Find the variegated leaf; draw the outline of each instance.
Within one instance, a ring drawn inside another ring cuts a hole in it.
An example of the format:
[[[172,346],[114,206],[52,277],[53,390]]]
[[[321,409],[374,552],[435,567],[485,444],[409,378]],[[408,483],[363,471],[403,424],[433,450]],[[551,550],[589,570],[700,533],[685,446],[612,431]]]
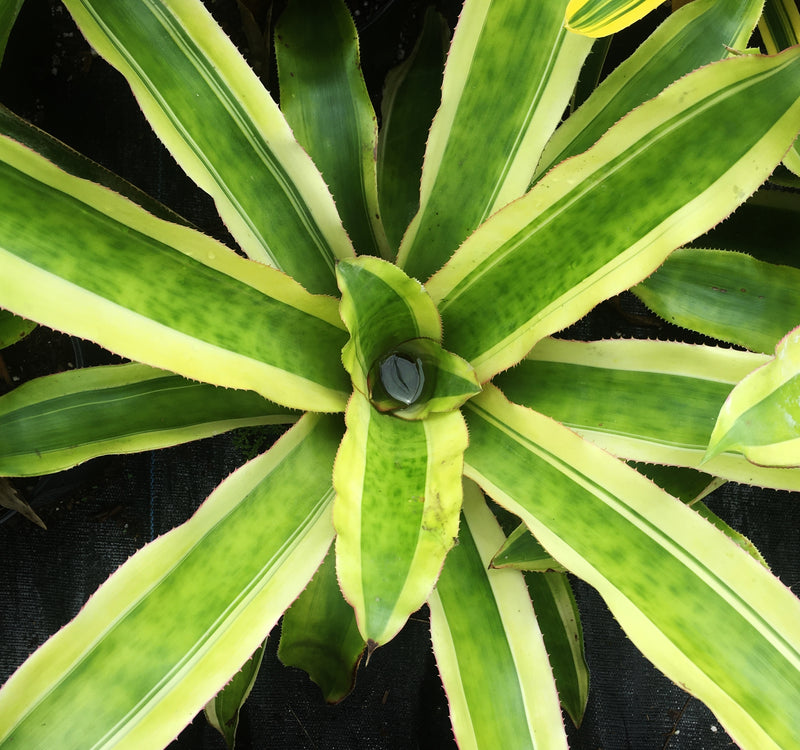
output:
[[[617,32],[639,20],[660,5],[662,0],[570,0],[566,13],[566,25],[571,31],[593,37],[606,36]]]
[[[719,411],[734,386],[756,368],[768,361],[767,356],[727,349],[694,346],[672,342],[615,340],[586,343],[551,339],[542,341],[520,365],[498,376],[494,381],[511,400],[559,420],[583,436],[617,456],[640,461],[699,468],[717,477],[764,486],[800,491],[800,478],[795,471],[755,466],[739,455],[725,453],[703,463],[705,452]]]
[[[270,402],[253,392],[221,388],[183,378],[177,375],[138,364],[130,364],[80,369],[43,377],[28,382],[0,398],[0,475],[15,476],[39,475],[62,470],[101,455],[126,453],[157,449],[210,436],[243,426],[293,423],[299,418],[298,413]]]
[[[602,82],[581,107],[560,125],[546,145],[535,173],[537,178],[562,161],[588,149],[615,123],[636,107],[660,93],[664,88],[681,77],[702,66],[725,57],[729,48],[738,49],[746,45],[761,12],[764,0],[694,0],[669,16],[629,57],[623,60]]]
[[[564,0],[541,2],[510,0],[500,3],[483,0],[466,4],[454,36],[445,71],[441,104],[433,123],[427,145],[421,181],[419,211],[403,238],[397,261],[410,275],[423,281],[443,265],[454,251],[483,221],[501,207],[522,195],[527,189],[544,144],[560,120],[591,42],[563,29]],[[507,95],[511,85],[516,95]]]
[[[800,117],[800,48],[772,57],[742,57],[715,63],[685,77],[615,125],[593,148],[550,171],[529,193],[488,219],[457,251],[450,262],[425,285],[442,315],[447,347],[472,363],[481,382],[521,360],[538,340],[576,321],[598,302],[629,287],[651,273],[675,249],[719,221],[760,185],[796,136]],[[535,289],[517,282],[521,278],[536,278]]]
[[[65,172],[15,141],[0,137],[0,201],[7,210],[0,212],[0,306],[25,317],[94,341],[123,356],[216,385],[253,390],[274,401],[291,407],[321,411],[342,411],[350,388],[339,354],[347,338],[334,298],[309,294],[298,283],[276,269],[239,257],[227,247],[188,227],[160,220],[116,193]],[[305,346],[295,346],[299,337]],[[225,316],[212,314],[224,309]]]
[[[800,12],[795,0],[766,0],[763,13],[759,21],[758,27],[763,42],[768,54],[775,54],[780,51],[797,45],[800,41]],[[800,175],[800,152],[795,142],[784,158],[783,163],[794,175]]]
[[[512,747],[522,750],[567,748],[556,691],[545,648],[521,573],[517,571],[488,569],[491,557],[503,540],[503,534],[478,489],[470,482],[466,482],[463,514],[458,544],[450,553],[429,604],[431,612],[431,636],[437,663],[449,702],[454,733],[461,750]],[[486,700],[487,686],[491,686],[492,701]],[[498,706],[502,706],[502,719],[498,720]]]
[[[342,360],[355,386],[380,412],[390,412],[404,419],[420,419],[432,413],[445,412],[458,408],[466,399],[480,390],[472,368],[464,360],[441,348],[441,323],[434,304],[420,283],[389,262],[363,255],[355,260],[341,262],[336,271],[342,293],[341,316],[352,336],[342,352]]]
[[[456,540],[461,499],[461,470],[468,437],[460,411],[432,415],[421,421],[408,421],[380,413],[356,390],[345,413],[347,430],[336,459],[333,478],[336,491],[333,520],[337,533],[336,550],[338,578],[346,599],[355,609],[359,629],[370,651],[391,639],[428,597],[447,554]]]
[[[295,599],[320,563],[333,538],[331,468],[341,433],[340,417],[307,415],[266,453],[245,465],[222,483],[189,521],[143,548],[114,573],[71,622],[34,653],[0,690],[0,746],[84,750],[88,747],[140,750],[144,747],[164,747],[229,680],[259,646],[287,606]]]
[[[734,388],[721,410],[709,442],[707,458],[711,459],[726,451],[739,451],[750,461],[761,466],[800,467],[800,326],[789,333],[778,345],[773,359],[747,376]]]
[[[334,270],[335,259],[353,256],[351,246],[321,175],[297,142],[274,101],[199,0],[142,0],[136,3],[120,3],[115,0],[66,0],[65,4],[92,46],[125,76],[149,122],[190,177],[214,198],[217,208],[237,242],[250,258],[280,267],[312,292],[336,293]]]
[[[795,742],[797,707],[800,703],[800,603],[786,586],[710,524],[634,470],[549,418],[508,402],[499,391],[490,386],[464,407],[470,432],[470,445],[465,457],[465,474],[479,483],[494,500],[521,517],[545,548],[572,572],[596,588],[633,642],[662,672],[702,700],[712,710],[738,744],[759,749],[789,747]]]

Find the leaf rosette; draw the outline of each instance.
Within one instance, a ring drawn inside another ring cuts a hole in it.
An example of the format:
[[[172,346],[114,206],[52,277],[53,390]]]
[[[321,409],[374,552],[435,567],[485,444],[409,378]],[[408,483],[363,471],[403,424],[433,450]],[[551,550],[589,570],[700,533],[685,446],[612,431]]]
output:
[[[579,620],[565,570],[595,585],[633,641],[666,675],[706,701],[738,743],[753,748],[793,746],[800,702],[800,603],[724,523],[711,522],[619,459],[686,468],[706,488],[730,478],[797,490],[796,432],[765,432],[757,446],[743,441],[744,419],[764,420],[796,396],[796,331],[767,366],[759,354],[661,342],[560,342],[550,338],[606,299],[644,281],[676,250],[723,220],[767,179],[796,137],[800,112],[800,50],[722,60],[727,48],[743,48],[761,10],[756,0],[697,0],[673,15],[561,125],[592,42],[564,28],[565,13],[587,33],[606,33],[608,12],[622,23],[652,7],[652,2],[466,2],[446,57],[444,25],[429,14],[420,44],[388,85],[381,136],[361,72],[356,27],[340,1],[292,1],[277,25],[276,44],[281,91],[280,109],[202,5],[194,0],[65,0],[85,37],[127,79],[147,119],[189,176],[212,197],[245,258],[200,233],[9,113],[0,112],[0,305],[15,314],[97,342],[138,363],[49,376],[0,398],[0,471],[11,476],[55,471],[103,453],[147,450],[247,425],[294,424],[273,447],[225,480],[191,519],[138,552],[0,691],[0,746],[161,747],[204,706],[234,717],[253,675],[219,693],[286,611],[281,652],[316,678],[333,701],[347,693],[361,652],[388,642],[425,601],[431,606],[433,643],[458,740],[464,747],[565,747],[558,692],[578,722],[588,693]],[[509,547],[488,496],[523,525]],[[715,418],[738,381],[713,436],[712,458],[702,465]],[[760,341],[785,324],[767,311]],[[520,567],[558,576],[527,584]],[[781,459],[751,470],[746,455]],[[501,569],[499,549],[517,561]],[[421,81],[423,108],[410,82]]]

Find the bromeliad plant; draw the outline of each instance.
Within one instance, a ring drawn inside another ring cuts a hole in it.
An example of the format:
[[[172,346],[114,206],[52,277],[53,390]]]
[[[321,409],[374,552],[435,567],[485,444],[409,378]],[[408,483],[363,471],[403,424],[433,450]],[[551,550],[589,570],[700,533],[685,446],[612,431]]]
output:
[[[332,700],[348,692],[359,656],[389,641],[425,601],[430,607],[433,645],[461,747],[564,747],[560,702],[579,721],[588,689],[575,610],[565,572],[522,574],[521,569],[571,572],[595,586],[636,645],[668,676],[707,703],[737,742],[748,748],[795,747],[800,693],[800,604],[741,537],[701,506],[686,507],[706,487],[727,479],[800,490],[797,462],[798,332],[782,340],[774,360],[761,352],[799,322],[766,305],[748,318],[763,344],[748,351],[650,341],[573,342],[550,338],[603,300],[643,281],[672,253],[724,219],[753,193],[779,163],[800,129],[800,49],[769,56],[740,55],[762,10],[757,0],[697,0],[672,16],[560,126],[582,68],[591,74],[590,38],[565,29],[565,0],[466,0],[441,77],[443,28],[432,15],[413,55],[387,82],[380,136],[359,68],[355,29],[343,5],[327,0],[291,2],[276,30],[280,109],[197,0],[64,0],[91,45],[124,75],[154,129],[189,175],[212,196],[242,255],[200,233],[5,111],[0,146],[0,305],[11,312],[98,342],[135,363],[65,373],[32,381],[0,399],[0,471],[11,476],[52,472],[100,454],[152,449],[246,425],[294,424],[273,447],[225,480],[189,521],[143,548],[114,574],[71,623],[36,652],[0,691],[0,743],[4,747],[160,747],[204,707],[224,730],[224,705],[240,703],[259,659],[215,698],[285,612],[280,656],[308,671]],[[522,522],[507,541],[486,496]],[[620,458],[663,465],[644,467],[671,495]],[[760,271],[800,289],[779,266]]]

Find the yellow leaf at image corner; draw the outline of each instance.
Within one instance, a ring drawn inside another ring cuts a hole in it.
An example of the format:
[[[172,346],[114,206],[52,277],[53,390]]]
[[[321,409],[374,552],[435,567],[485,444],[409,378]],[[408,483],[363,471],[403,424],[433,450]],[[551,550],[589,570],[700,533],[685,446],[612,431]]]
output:
[[[610,35],[619,31],[639,20],[660,5],[662,0],[571,0],[567,7],[565,17],[565,25],[567,29],[581,35],[596,38]]]

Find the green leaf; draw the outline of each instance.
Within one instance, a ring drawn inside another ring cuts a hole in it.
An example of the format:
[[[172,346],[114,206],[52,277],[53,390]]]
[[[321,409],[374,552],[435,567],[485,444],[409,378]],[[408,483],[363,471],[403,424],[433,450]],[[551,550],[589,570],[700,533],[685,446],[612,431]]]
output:
[[[759,21],[758,28],[763,42],[768,54],[775,54],[780,51],[797,45],[800,41],[800,12],[794,0],[766,0],[763,13]],[[782,164],[795,175],[800,175],[800,152],[796,143],[789,149]]]
[[[240,710],[250,693],[257,677],[262,661],[267,642],[266,639],[247,661],[231,680],[206,706],[204,710],[207,719],[211,725],[221,733],[229,750],[234,750],[235,746],[236,732],[238,728]]]
[[[549,571],[564,572],[564,567],[550,556],[530,532],[524,524],[520,524],[507,538],[500,549],[494,556],[491,562],[491,568],[512,568],[517,570],[541,573]]]
[[[352,336],[342,352],[342,360],[355,386],[380,412],[391,412],[404,419],[421,419],[431,413],[450,411],[459,407],[466,399],[480,390],[472,368],[462,359],[442,349],[440,320],[434,304],[420,283],[389,262],[366,256],[350,261],[342,261],[337,268],[337,276],[342,293],[341,316]]]
[[[4,55],[7,42],[17,16],[23,4],[24,0],[8,0],[0,6],[0,62]]]
[[[454,734],[461,750],[483,748],[567,748],[555,686],[546,651],[522,575],[516,570],[489,570],[490,557],[503,541],[503,534],[478,489],[470,481],[464,487],[464,507],[458,545],[450,552],[429,603],[431,614],[431,636],[437,663],[449,701]],[[493,700],[486,700],[488,687]]]
[[[623,60],[603,81],[582,106],[559,126],[545,147],[535,175],[539,177],[564,160],[588,149],[617,121],[642,103],[654,97],[679,78],[702,66],[727,56],[729,48],[737,49],[745,46],[761,13],[764,0],[693,0],[668,17],[631,55]]]
[[[333,478],[336,495],[334,514],[338,579],[345,597],[355,611],[361,635],[367,643],[369,652],[391,639],[428,597],[447,554],[456,539],[461,498],[461,468],[468,437],[460,411],[432,415],[422,421],[408,421],[379,413],[358,391],[354,391],[345,415],[347,430],[336,459]]]
[[[750,461],[761,466],[800,467],[800,326],[789,333],[778,345],[773,359],[747,376],[734,388],[721,410],[709,442],[707,460],[727,451],[738,451]]]
[[[35,329],[37,324],[33,321],[28,320],[15,315],[7,310],[0,309],[0,349],[7,347],[25,338],[31,331]]]
[[[734,385],[769,359],[763,355],[672,342],[615,340],[586,343],[549,339],[539,343],[526,360],[511,370],[496,377],[494,382],[512,400],[556,419],[616,456],[640,461],[698,468],[715,476],[741,482],[796,491],[800,489],[800,476],[791,470],[757,467],[736,454],[725,454],[703,463],[704,456],[718,413]]]
[[[392,251],[396,252],[405,231],[419,207],[420,180],[426,143],[433,118],[441,100],[441,87],[443,71],[450,40],[450,33],[444,18],[431,7],[426,10],[422,32],[415,46],[405,61],[387,75],[381,102],[382,122],[378,142],[377,166],[378,174],[378,192],[382,218]]]
[[[434,304],[419,282],[409,277],[393,264],[366,256],[340,263],[337,269],[338,281],[342,295],[340,314],[351,336],[342,354],[343,362],[355,385],[364,395],[369,395],[368,375],[373,365],[380,356],[387,354],[403,342],[418,338],[427,338],[437,342],[441,341],[441,322]]]
[[[143,548],[125,563],[92,597],[75,619],[32,655],[0,691],[0,747],[55,747],[65,750],[105,747],[125,748],[164,747],[227,682],[258,647],[286,607],[296,598],[323,558],[333,538],[331,523],[331,468],[341,433],[340,418],[306,415],[265,454],[242,467],[220,485],[189,521]]]
[[[419,211],[402,240],[397,261],[409,275],[424,281],[447,261],[454,250],[493,212],[525,193],[542,149],[562,115],[591,42],[563,30],[563,17],[566,0],[532,2],[528,0],[508,0],[502,3],[473,2],[465,4],[448,57],[443,83],[441,104],[430,131],[422,174]]]
[[[638,21],[661,4],[661,0],[570,0],[566,13],[565,23],[567,28],[574,32],[591,37],[600,37],[615,33]]]
[[[496,501],[520,517],[554,557],[597,590],[636,646],[666,675],[703,701],[716,715],[737,744],[755,748],[790,747],[795,743],[797,707],[800,703],[800,602],[758,563],[690,509],[627,466],[551,419],[506,401],[498,390],[490,387],[463,407],[470,431],[470,445],[465,456],[465,474],[477,482]]]
[[[262,264],[243,259],[226,247],[191,228],[161,221],[112,191],[69,175],[13,140],[0,139],[0,204],[7,208],[0,215],[0,305],[16,313],[66,332],[92,340],[125,357],[217,385],[254,390],[273,401],[295,408],[329,411],[342,410],[350,387],[339,358],[346,338],[334,298],[311,295],[285,274]],[[52,237],[63,238],[55,246]]]
[[[334,259],[352,256],[353,251],[324,182],[315,166],[297,143],[278,108],[234,46],[198,0],[145,0],[135,3],[120,3],[115,0],[67,0],[66,4],[89,43],[125,76],[151,125],[186,173],[214,199],[220,214],[239,245],[250,258],[280,267],[312,292],[335,293]]]
[[[725,251],[683,248],[675,251],[655,273],[632,290],[650,309],[669,322],[759,352],[772,353],[778,343],[800,320],[800,269],[766,263],[743,254]]]
[[[283,616],[278,656],[284,665],[303,669],[320,688],[326,703],[336,703],[345,698],[353,689],[356,678],[356,671],[366,645],[358,630],[354,610],[343,598],[336,575],[336,559],[332,546],[325,559],[307,587]]]
[[[28,382],[0,398],[0,475],[17,476],[39,475],[59,471],[100,455],[127,453],[161,448],[222,433],[243,426],[293,423],[300,414],[270,402],[253,392],[225,389],[185,379],[177,375],[138,364],[129,364],[80,369],[42,377]]]
[[[552,169],[528,194],[491,217],[457,250],[449,264],[425,285],[442,315],[447,347],[471,362],[481,382],[521,360],[538,340],[576,321],[598,302],[637,283],[660,265],[670,252],[722,219],[767,177],[797,133],[800,110],[800,48],[767,58],[746,56],[711,64],[685,77],[615,125],[592,149]],[[518,281],[522,278],[536,278],[535,290]],[[636,200],[621,200],[619,196],[636,196]]]
[[[614,37],[611,35],[595,41],[583,65],[570,102],[569,117],[574,116],[574,112],[585,102],[598,86],[603,78],[604,69],[606,65],[609,50]],[[549,150],[549,145],[558,132],[561,126],[558,127],[546,146],[534,175],[541,173],[541,165],[545,159],[545,153]]]
[[[764,46],[769,54],[774,54],[797,44],[800,33],[800,12],[793,0],[766,0],[763,13],[758,24]]]
[[[281,108],[297,139],[314,160],[331,191],[344,225],[357,252],[388,257],[391,253],[379,215],[376,170],[377,122],[360,68],[357,32],[346,6],[339,0],[294,0],[281,15],[276,28],[276,49],[281,97]]]
[[[561,704],[576,726],[580,726],[588,702],[589,680],[588,667],[585,660],[583,632],[577,605],[567,575],[559,572],[526,573],[525,579],[553,672]]]
[[[721,518],[714,514],[702,501],[698,501],[690,506],[703,518],[721,531],[738,546],[762,565],[768,570],[770,570],[770,566],[757,548],[750,539],[734,529]]]

